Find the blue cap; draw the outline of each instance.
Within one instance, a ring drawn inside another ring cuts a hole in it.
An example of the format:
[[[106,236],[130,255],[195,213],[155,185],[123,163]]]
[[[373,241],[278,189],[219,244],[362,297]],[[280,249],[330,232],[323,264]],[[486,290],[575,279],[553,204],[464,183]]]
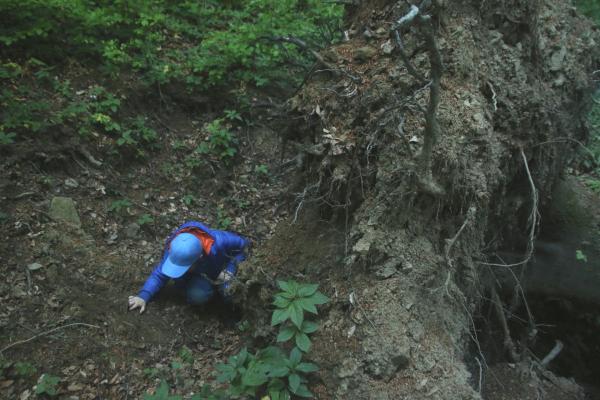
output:
[[[200,240],[192,234],[188,233],[181,233],[174,238],[171,242],[167,258],[163,264],[161,269],[163,274],[164,274],[171,278],[178,278],[187,272],[194,262],[198,260],[203,255],[203,249]]]

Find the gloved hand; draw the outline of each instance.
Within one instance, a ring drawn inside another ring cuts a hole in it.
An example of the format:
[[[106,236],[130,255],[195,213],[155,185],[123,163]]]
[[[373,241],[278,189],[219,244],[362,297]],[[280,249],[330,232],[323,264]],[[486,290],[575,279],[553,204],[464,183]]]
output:
[[[230,281],[233,277],[234,276],[230,273],[224,270],[218,275],[217,280],[217,282],[221,283],[225,283]]]
[[[128,301],[129,306],[129,310],[133,310],[137,308],[140,308],[140,314],[141,314],[145,311],[146,307],[146,301],[141,298],[137,296],[129,296]]]

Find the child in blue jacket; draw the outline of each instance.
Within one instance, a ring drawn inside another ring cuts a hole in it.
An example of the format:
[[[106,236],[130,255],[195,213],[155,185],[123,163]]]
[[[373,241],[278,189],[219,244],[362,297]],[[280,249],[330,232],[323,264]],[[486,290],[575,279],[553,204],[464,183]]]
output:
[[[198,305],[206,303],[218,291],[225,300],[229,300],[228,293],[231,279],[236,275],[238,263],[246,259],[245,251],[250,243],[247,239],[230,232],[213,230],[199,222],[191,221],[180,226],[167,239],[162,259],[158,265],[152,272],[137,296],[129,296],[128,302],[130,311],[137,308],[143,313],[148,302],[170,279],[174,279],[176,288],[185,290],[188,303]]]

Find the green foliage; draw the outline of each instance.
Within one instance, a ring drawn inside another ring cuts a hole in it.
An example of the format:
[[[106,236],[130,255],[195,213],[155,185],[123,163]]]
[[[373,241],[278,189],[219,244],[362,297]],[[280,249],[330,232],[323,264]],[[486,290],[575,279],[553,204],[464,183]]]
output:
[[[226,230],[231,226],[232,222],[231,218],[227,215],[222,207],[218,207],[217,210],[217,228],[221,230]]]
[[[150,394],[146,393],[143,398],[146,400],[180,400],[183,398],[178,395],[169,395],[169,386],[165,380],[161,380],[161,382],[159,386],[154,394]]]
[[[261,164],[255,166],[254,171],[256,174],[264,176],[268,176],[269,173],[267,165]]]
[[[141,226],[143,226],[147,224],[152,224],[154,221],[153,217],[149,214],[145,213],[147,214],[142,214],[137,220],[137,224]]]
[[[15,362],[13,366],[14,371],[17,376],[25,378],[29,377],[34,375],[37,371],[36,367],[32,364],[28,362]]]
[[[292,280],[288,281],[278,281],[278,286],[282,291],[275,295],[274,304],[276,308],[272,315],[271,324],[273,326],[283,324],[277,338],[277,342],[285,342],[293,338],[297,347],[306,353],[312,345],[308,335],[314,332],[318,329],[318,325],[311,321],[305,320],[305,311],[317,315],[317,310],[316,306],[327,303],[330,300],[318,290],[318,284],[302,284]]]
[[[219,160],[227,163],[234,157],[237,152],[236,146],[238,141],[234,134],[224,125],[224,119],[218,118],[209,123],[206,128],[209,135],[208,143],[203,143],[195,150],[200,154],[209,154],[214,156]]]
[[[129,200],[125,199],[120,199],[112,202],[108,209],[109,212],[114,212],[112,213],[120,214],[125,211],[133,205]]]
[[[271,346],[257,350],[253,355],[244,348],[236,355],[229,357],[228,362],[217,365],[218,374],[217,378],[218,382],[230,384],[225,394],[235,397],[250,397],[254,398],[258,395],[267,394],[271,400],[289,400],[292,395],[300,397],[313,397],[306,385],[307,381],[306,374],[318,371],[318,365],[302,361],[302,351],[308,351],[310,344],[308,335],[315,332],[318,328],[317,324],[304,318],[304,311],[317,314],[316,306],[327,302],[328,298],[318,291],[318,285],[312,284],[303,284],[292,281],[278,281],[281,292],[276,294],[274,303],[276,307],[272,317],[272,326],[288,322],[283,326],[277,339],[278,342],[286,342],[295,336],[297,347],[293,347],[288,356],[281,347]]]
[[[182,199],[183,203],[189,206],[193,205],[196,202],[195,197],[196,196],[189,194],[185,194]]]
[[[36,394],[45,394],[52,397],[57,395],[58,393],[57,387],[60,381],[60,378],[49,374],[43,374],[40,378],[36,386],[35,391]]]
[[[578,249],[577,248],[575,256],[577,261],[583,262],[587,262],[588,261],[587,257],[582,250]]]
[[[597,0],[577,0],[576,3],[577,7],[586,15],[596,22],[596,24],[600,24],[600,2]]]
[[[192,352],[187,346],[183,346],[180,350],[178,354],[180,359],[185,363],[188,364],[193,364],[194,360],[194,357]]]

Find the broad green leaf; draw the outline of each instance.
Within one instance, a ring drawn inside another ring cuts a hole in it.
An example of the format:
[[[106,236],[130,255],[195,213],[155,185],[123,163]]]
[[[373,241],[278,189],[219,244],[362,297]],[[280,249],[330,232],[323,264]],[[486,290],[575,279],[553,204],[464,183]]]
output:
[[[290,356],[289,360],[292,366],[294,367],[300,363],[302,357],[302,353],[300,351],[297,347],[294,347],[290,353]]]
[[[329,298],[320,292],[315,292],[310,298],[313,304],[318,305],[325,304],[329,302],[330,300]]]
[[[300,384],[296,392],[293,393],[297,395],[298,396],[308,398],[312,398],[313,396],[312,394],[304,384]]]
[[[304,317],[304,313],[301,307],[295,302],[294,302],[286,309],[289,314],[291,320],[296,327],[301,328]]]
[[[317,290],[319,285],[317,284],[302,284],[298,290],[298,296],[303,297],[308,297],[314,294]]]
[[[275,294],[275,299],[273,303],[276,307],[283,309],[288,307],[290,303],[290,299],[288,299],[279,294],[277,294],[276,296]]]
[[[302,332],[298,332],[295,337],[295,342],[298,348],[304,352],[308,351],[311,345],[311,344],[310,340],[306,334]]]
[[[239,367],[243,366],[246,361],[248,357],[248,354],[247,349],[245,346],[238,354],[236,357],[236,366]]]
[[[296,332],[296,329],[290,326],[286,326],[288,327],[283,327],[280,331],[277,337],[277,342],[284,342],[289,340],[293,337]]]
[[[230,382],[230,381],[234,380],[237,375],[236,369],[232,365],[226,364],[221,364],[223,363],[216,365],[216,369],[221,373],[217,376],[217,381],[220,383]]]
[[[265,384],[268,380],[268,367],[264,364],[260,362],[252,362],[242,377],[242,384],[246,386],[250,386],[255,387]]]
[[[289,318],[290,317],[289,308],[288,306],[288,309],[276,309],[273,313],[272,315],[271,326],[275,326],[283,322]]]
[[[310,363],[301,363],[296,366],[296,370],[306,373],[314,372],[319,370],[319,368],[316,364]]]
[[[305,320],[302,325],[301,330],[303,332],[308,334],[311,333],[316,332],[314,331],[318,330],[319,325],[316,323],[311,321]]]
[[[300,298],[302,299],[295,300],[294,303],[299,305],[300,307],[309,312],[314,314],[318,314],[315,304],[312,299],[313,298]]]
[[[284,365],[272,365],[269,367],[269,371],[267,374],[268,377],[273,378],[280,378],[284,377],[288,375],[290,371],[288,367]]]
[[[285,385],[283,381],[280,379],[274,379],[270,381],[267,388],[268,391],[280,391],[284,389],[285,389]]]
[[[299,375],[292,373],[288,378],[289,382],[289,386],[292,392],[295,393],[296,393],[301,383]]]
[[[286,281],[278,280],[277,283],[278,287],[282,290],[289,293],[292,293],[292,290],[290,284],[291,281]]]

